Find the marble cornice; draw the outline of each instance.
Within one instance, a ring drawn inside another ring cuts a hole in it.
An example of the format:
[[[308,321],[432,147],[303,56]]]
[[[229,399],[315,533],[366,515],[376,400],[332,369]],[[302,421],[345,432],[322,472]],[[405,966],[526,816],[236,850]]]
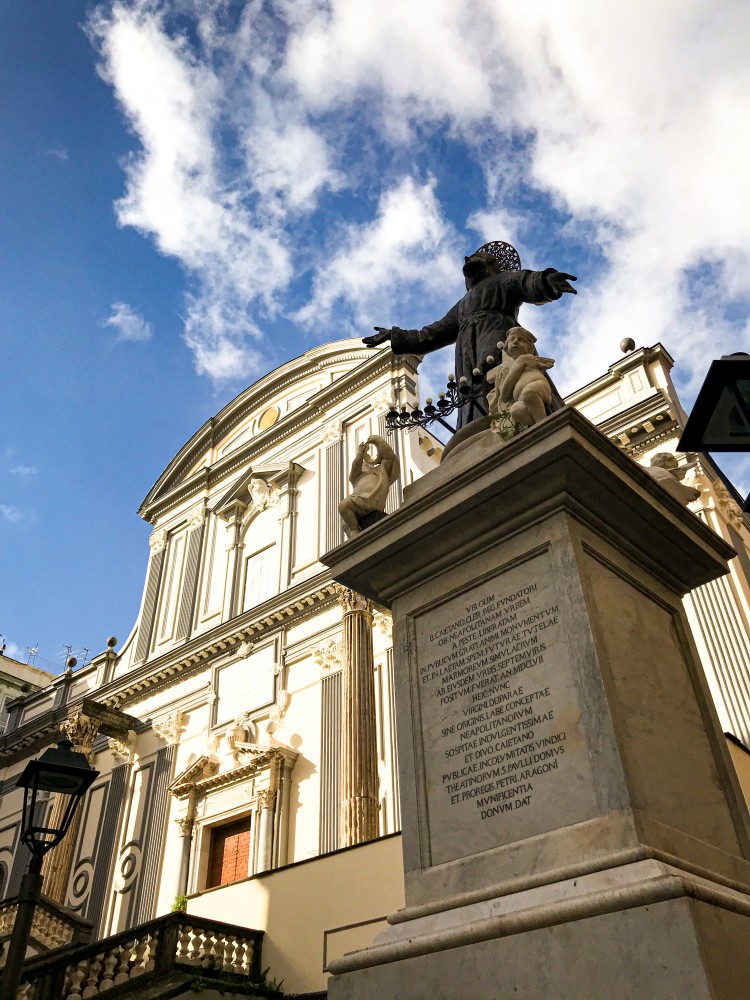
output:
[[[169,481],[179,481],[185,472],[247,415],[250,410],[261,406],[304,376],[323,370],[343,361],[361,361],[354,368],[335,383],[346,382],[352,373],[360,370],[362,366],[385,356],[392,360],[391,351],[380,351],[372,356],[350,347],[342,351],[330,350],[328,354],[292,368],[274,378],[272,372],[258,381],[268,383],[262,387],[257,383],[247,389],[232,401],[217,415],[209,419],[184,447],[188,449],[179,464],[169,465],[156,482],[140,506],[138,513],[148,521],[156,514],[155,508],[161,505],[160,489]],[[271,428],[255,441],[263,443],[263,449],[281,438],[278,433],[286,419]],[[294,418],[299,416],[299,410],[291,412],[289,418],[294,424]],[[171,489],[164,498],[171,496]],[[194,477],[187,481],[192,483]]]
[[[374,355],[329,386],[319,391],[308,404],[295,410],[268,430],[258,435],[225,459],[218,462],[209,469],[203,469],[190,478],[179,483],[168,492],[149,503],[144,501],[139,511],[140,516],[150,522],[167,513],[180,503],[194,494],[214,486],[233,474],[238,469],[247,467],[255,456],[264,453],[315,422],[332,406],[366,384],[378,375],[393,368],[395,358],[388,350]],[[197,461],[200,455],[196,453],[185,465],[189,465]],[[216,437],[222,437],[230,427],[224,426]],[[347,360],[346,356],[338,355],[336,361]],[[235,422],[239,422],[244,413]]]
[[[126,675],[111,682],[96,693],[105,704],[116,704],[119,708],[143,696],[168,687],[202,670],[216,657],[231,652],[249,637],[254,641],[277,630],[280,626],[299,623],[337,600],[336,586],[327,571],[294,587],[261,606],[261,613],[254,609],[192,639],[187,643],[137,667]]]

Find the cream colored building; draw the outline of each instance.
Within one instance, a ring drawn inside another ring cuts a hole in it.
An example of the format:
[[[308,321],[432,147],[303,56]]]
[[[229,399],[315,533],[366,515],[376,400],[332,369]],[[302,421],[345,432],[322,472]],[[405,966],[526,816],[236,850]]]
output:
[[[357,444],[373,433],[384,434],[389,401],[415,403],[417,359],[367,349],[353,339],[315,348],[259,380],[203,425],[171,461],[142,504],[140,514],[152,525],[141,607],[132,632],[117,650],[115,640],[85,668],[57,677],[51,686],[14,704],[0,749],[3,764],[0,863],[9,897],[16,893],[26,859],[17,843],[22,795],[12,787],[21,768],[63,727],[101,773],[78,814],[76,828],[49,858],[44,892],[93,924],[96,937],[108,938],[168,912],[178,896],[187,895],[189,917],[264,930],[263,963],[291,994],[325,990],[327,962],[371,940],[389,913],[403,905],[393,707],[393,665],[389,615],[337,587],[319,560],[322,553],[344,541],[337,509]],[[678,458],[702,496],[692,508],[739,551],[730,576],[690,594],[686,603],[722,724],[731,735],[739,771],[750,739],[750,531],[708,464],[689,454]],[[684,417],[670,378],[672,360],[661,345],[626,353],[601,377],[567,399],[637,461],[647,464],[656,451],[674,451]],[[441,448],[425,431],[398,432],[393,439],[402,471],[389,496],[388,510],[398,505],[403,487],[439,464]],[[375,795],[376,830],[358,826],[360,800]],[[359,700],[350,678],[371,676],[374,705]],[[355,787],[366,756],[375,790]],[[88,958],[87,982],[99,983]]]

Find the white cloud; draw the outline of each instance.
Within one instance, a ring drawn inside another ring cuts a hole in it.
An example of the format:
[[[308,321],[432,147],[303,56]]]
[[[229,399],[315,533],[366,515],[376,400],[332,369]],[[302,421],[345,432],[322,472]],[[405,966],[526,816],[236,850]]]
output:
[[[527,160],[527,179],[579,223],[586,223],[608,266],[597,279],[581,275],[581,295],[571,311],[564,369],[568,380],[585,380],[608,364],[621,337],[632,334],[640,343],[667,338],[693,373],[706,368],[706,329],[713,340],[743,336],[735,324],[717,324],[715,290],[695,278],[689,303],[682,290],[686,269],[719,260],[725,267],[726,288],[736,295],[750,294],[745,220],[750,217],[750,192],[746,178],[750,113],[750,73],[746,61],[750,8],[728,2],[706,6],[697,2],[634,3],[614,8],[588,0],[536,4],[519,18],[517,4],[487,0],[463,8],[446,0],[405,5],[398,0],[384,0],[373,10],[344,0],[317,6],[310,28],[300,27],[290,45],[286,70],[315,110],[372,95],[389,112],[425,127],[448,119],[452,129],[480,151],[488,183],[488,204],[471,212],[468,224],[488,235],[491,216],[513,217],[512,186],[496,187],[499,176],[518,180],[518,159]],[[526,153],[509,140],[525,135]]]
[[[55,158],[63,162],[69,161],[69,152],[66,148],[62,147],[55,148],[55,147],[44,149],[44,155],[46,156]]]
[[[512,239],[528,265],[572,268],[560,246],[593,262],[579,277],[579,297],[524,318],[557,355],[556,380],[564,391],[595,376],[611,362],[624,335],[641,344],[663,339],[677,357],[684,383],[696,384],[712,355],[746,346],[750,329],[724,306],[750,298],[750,259],[747,249],[750,71],[746,60],[750,7],[723,0],[708,6],[695,0],[635,1],[615,8],[591,0],[541,1],[522,13],[511,0],[481,0],[466,6],[447,0],[381,0],[376,7],[352,0],[250,0],[237,20],[223,4],[161,0],[116,1],[95,17],[92,30],[109,80],[140,146],[125,165],[126,190],[117,207],[119,221],[151,236],[159,250],[181,261],[189,277],[185,334],[199,371],[219,379],[258,374],[264,365],[263,322],[280,314],[287,294],[299,301],[299,260],[313,263],[312,293],[294,317],[309,327],[322,324],[329,338],[371,325],[430,321],[460,292],[460,261],[468,245],[448,217],[484,238]],[[448,145],[481,165],[483,179],[462,188],[457,202]],[[319,213],[323,198],[344,190],[356,202],[357,222],[347,222],[330,203]],[[181,35],[169,15],[191,16],[195,33]],[[560,259],[544,260],[544,244],[555,244]],[[431,155],[435,181],[422,182]]]
[[[15,523],[25,518],[25,516],[22,510],[14,506],[0,503],[0,519],[1,519],[9,523]]]
[[[10,469],[10,473],[18,476],[22,478],[26,478],[34,476],[38,474],[38,470],[35,466],[27,465],[19,465]]]
[[[102,54],[101,72],[112,85],[141,148],[125,163],[126,193],[116,206],[119,224],[132,226],[153,237],[159,250],[181,262],[191,280],[186,300],[185,339],[194,354],[196,369],[216,380],[247,377],[262,370],[259,317],[274,316],[278,308],[277,297],[294,275],[287,233],[280,226],[287,213],[311,209],[320,190],[337,187],[340,178],[331,165],[325,141],[286,104],[283,95],[271,96],[264,88],[263,39],[244,45],[259,6],[250,4],[236,33],[223,30],[216,7],[197,7],[197,28],[203,46],[197,49],[167,23],[168,4],[138,2],[131,5],[116,2],[95,17],[89,29]]]
[[[141,342],[150,340],[153,335],[152,325],[125,303],[116,301],[112,306],[112,314],[102,322],[103,327],[112,327],[116,332],[116,340],[121,341]]]
[[[442,215],[433,179],[421,185],[408,176],[381,195],[375,219],[360,225],[351,224],[342,226],[330,256],[325,256],[315,270],[312,292],[309,301],[293,318],[309,327],[317,323],[326,324],[331,314],[338,310],[337,323],[349,322],[352,333],[370,334],[373,317],[385,326],[403,325],[417,298],[427,292],[433,295],[456,284],[456,236]]]

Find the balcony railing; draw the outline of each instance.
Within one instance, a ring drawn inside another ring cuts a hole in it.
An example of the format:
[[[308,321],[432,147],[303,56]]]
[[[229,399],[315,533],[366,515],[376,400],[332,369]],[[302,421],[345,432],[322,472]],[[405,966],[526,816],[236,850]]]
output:
[[[252,987],[261,981],[261,952],[263,932],[175,912],[84,947],[67,948],[62,952],[26,962],[16,1000],[85,1000],[105,995],[109,998],[131,995],[141,997],[162,995],[162,989],[169,989],[168,995],[174,996],[172,989],[199,976],[208,983],[218,979],[225,991],[260,996],[278,995],[260,986]]]
[[[78,946],[87,944],[92,940],[93,924],[43,896],[35,911],[31,930],[30,947],[37,953],[44,953],[72,945]],[[17,901],[14,897],[0,902],[0,964],[4,963],[7,950],[7,943],[11,935],[16,913]]]

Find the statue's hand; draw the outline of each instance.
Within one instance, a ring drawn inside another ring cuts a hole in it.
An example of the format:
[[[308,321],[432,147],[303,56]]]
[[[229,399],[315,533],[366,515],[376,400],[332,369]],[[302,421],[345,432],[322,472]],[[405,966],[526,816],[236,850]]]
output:
[[[571,286],[569,282],[577,280],[576,276],[564,272],[554,271],[546,275],[546,279],[553,291],[559,295],[568,292],[568,293],[577,294],[576,289]]]
[[[377,332],[373,335],[363,338],[363,343],[369,347],[376,347],[390,340],[392,331],[390,328],[383,328],[375,326],[374,328]]]

